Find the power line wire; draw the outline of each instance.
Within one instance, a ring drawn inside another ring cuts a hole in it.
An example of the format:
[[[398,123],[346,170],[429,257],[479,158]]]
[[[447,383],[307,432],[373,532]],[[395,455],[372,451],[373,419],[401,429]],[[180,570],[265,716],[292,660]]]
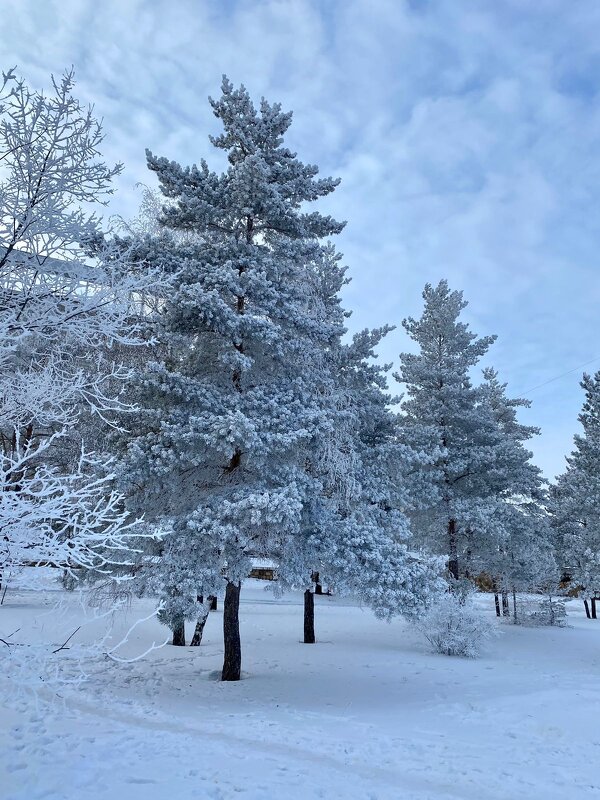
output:
[[[573,373],[576,372],[589,365],[600,360],[600,356],[598,356],[565,372],[551,378],[542,383],[535,386],[529,389],[521,394],[526,395],[553,382]]]

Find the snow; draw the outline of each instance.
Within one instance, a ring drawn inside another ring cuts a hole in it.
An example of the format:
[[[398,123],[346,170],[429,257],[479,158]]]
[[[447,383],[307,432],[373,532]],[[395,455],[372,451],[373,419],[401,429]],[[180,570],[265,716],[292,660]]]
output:
[[[59,697],[49,689],[40,689],[37,704],[25,696],[10,700],[0,718],[0,797],[4,800],[139,800],[190,799],[354,798],[426,800],[545,800],[600,797],[600,727],[597,712],[600,695],[600,623],[586,621],[580,601],[568,602],[569,628],[523,628],[501,623],[502,633],[478,660],[432,655],[423,640],[403,621],[379,622],[371,613],[336,597],[316,596],[317,645],[301,645],[302,613],[300,592],[274,599],[261,581],[248,580],[242,589],[241,617],[244,654],[244,681],[221,684],[221,611],[210,613],[201,648],[164,647],[133,663],[116,663],[100,656],[83,663],[89,678],[83,685],[60,688]],[[81,621],[82,610],[77,597],[51,586],[39,593],[9,587],[0,615],[2,632],[20,627],[32,639],[61,644]],[[165,630],[153,617],[135,628],[118,654],[132,658],[165,637]],[[151,600],[137,601],[115,621],[112,639],[117,642],[135,621],[152,613]],[[85,625],[76,638],[94,640],[104,623]],[[477,600],[482,614],[493,616],[493,600],[482,594]],[[66,651],[57,655],[67,673],[78,669]],[[9,688],[2,676],[0,686],[5,700]]]

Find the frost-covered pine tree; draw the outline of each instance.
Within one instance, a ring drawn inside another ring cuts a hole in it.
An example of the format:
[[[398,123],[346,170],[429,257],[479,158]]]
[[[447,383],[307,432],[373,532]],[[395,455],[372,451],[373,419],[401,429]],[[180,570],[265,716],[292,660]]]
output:
[[[588,616],[597,616],[595,599],[600,595],[600,371],[593,376],[584,374],[581,386],[585,393],[585,399],[579,419],[584,431],[574,436],[574,450],[567,459],[567,469],[552,488],[551,503],[552,521],[557,541],[557,549],[561,567],[570,577],[573,585],[582,587]],[[587,598],[593,598],[591,614]]]
[[[531,462],[532,453],[524,444],[540,432],[538,428],[520,423],[517,416],[518,409],[530,407],[530,401],[521,398],[511,399],[506,396],[506,384],[499,382],[496,370],[488,368],[483,371],[484,380],[481,386],[481,403],[489,406],[501,436],[497,452],[497,459],[490,477],[491,498],[488,523],[480,530],[476,540],[478,547],[474,555],[476,567],[491,576],[496,584],[503,592],[551,590],[557,586],[558,577],[546,504],[545,482],[540,469]]]
[[[320,240],[341,230],[342,225],[304,206],[333,190],[338,181],[316,178],[318,168],[304,165],[282,143],[292,116],[263,100],[257,111],[244,87],[236,90],[224,79],[221,98],[210,103],[225,132],[211,141],[227,153],[229,167],[222,175],[210,171],[206,163],[186,169],[148,154],[149,167],[157,173],[166,202],[161,219],[163,237],[143,237],[136,244],[140,260],[162,265],[173,277],[156,332],[155,359],[138,379],[141,412],[130,444],[124,478],[132,506],[171,526],[156,565],[146,567],[147,586],[160,592],[165,602],[163,618],[174,628],[198,613],[196,598],[217,592],[225,584],[223,680],[238,680],[241,666],[238,612],[240,585],[256,556],[277,559],[283,584],[308,584],[311,572],[324,561],[336,579],[344,573],[344,586],[360,585],[375,606],[411,604],[432,570],[407,555],[403,540],[404,520],[396,508],[383,508],[387,489],[351,488],[359,501],[342,514],[340,499],[357,474],[354,438],[363,426],[356,400],[348,401],[349,378],[339,371],[344,314],[337,295],[344,278],[335,253]],[[317,547],[317,523],[340,546]],[[351,464],[351,475],[337,478]]]
[[[437,501],[413,513],[413,526],[417,539],[447,557],[449,576],[454,582],[484,572],[498,581],[503,589],[535,588],[551,580],[554,572],[543,500],[541,472],[530,462],[531,454],[523,445],[537,430],[519,423],[516,411],[528,401],[508,399],[494,369],[484,370],[483,384],[473,385],[470,374],[496,337],[478,338],[459,317],[466,305],[461,292],[450,291],[446,280],[435,287],[427,285],[424,292],[425,308],[421,319],[406,319],[403,326],[419,347],[418,353],[402,353],[399,379],[407,386],[407,398],[402,405],[403,439],[436,455],[427,475],[437,492]]]
[[[284,558],[280,578],[283,585],[303,585],[302,578],[316,573],[339,594],[352,594],[381,617],[388,618],[397,613],[411,614],[426,603],[438,585],[440,568],[436,562],[413,549],[405,510],[411,506],[415,475],[419,474],[429,457],[400,443],[397,434],[397,417],[389,410],[394,400],[387,392],[386,373],[390,366],[377,363],[375,350],[389,327],[356,334],[350,343],[342,343],[340,335],[324,355],[330,380],[319,428],[310,451],[310,473],[319,479],[305,509],[302,535],[292,542],[297,551]],[[305,591],[305,642],[314,643],[314,602],[310,585]]]
[[[6,579],[25,564],[48,563],[61,566],[75,579],[81,567],[110,571],[113,559],[128,561],[128,532],[120,497],[112,489],[103,458],[90,452],[81,436],[80,425],[84,413],[102,421],[125,407],[119,392],[126,373],[110,354],[109,345],[137,343],[137,332],[132,297],[143,292],[149,281],[124,273],[123,261],[109,256],[95,208],[112,192],[111,182],[121,167],[109,167],[99,158],[103,132],[90,109],[83,108],[73,95],[73,72],[54,82],[48,94],[33,91],[11,71],[4,78],[0,108],[0,525],[0,574]],[[97,256],[91,257],[88,250],[93,247]],[[36,573],[29,572],[34,586]]]
[[[224,78],[221,98],[210,103],[224,130],[211,143],[226,153],[229,165],[223,174],[212,172],[206,163],[186,168],[148,153],[148,167],[157,174],[166,203],[161,220],[165,233],[161,238],[148,237],[137,243],[139,258],[170,271],[173,283],[156,330],[155,358],[139,378],[140,401],[145,409],[135,425],[136,438],[130,443],[124,481],[132,507],[144,510],[148,518],[168,520],[171,526],[153,577],[165,601],[164,616],[170,624],[198,614],[196,596],[214,594],[225,584],[223,680],[239,680],[241,664],[238,612],[240,584],[250,571],[252,557],[284,552],[286,540],[298,533],[311,480],[306,469],[306,446],[322,413],[315,362],[331,331],[316,299],[315,263],[321,260],[321,238],[340,232],[342,225],[329,217],[305,209],[305,205],[333,191],[338,181],[317,178],[317,167],[302,164],[282,142],[292,116],[263,100],[258,110],[243,87],[236,89]]]
[[[406,514],[415,505],[417,476],[430,462],[431,456],[400,442],[398,434],[398,417],[389,410],[395,400],[387,391],[387,373],[389,366],[376,362],[375,350],[390,327],[355,334],[351,343],[343,347],[340,374],[343,396],[353,423],[349,444],[342,443],[342,451],[352,453],[352,458],[342,462],[346,483],[350,479],[352,483],[342,496],[342,503],[334,495],[339,522],[333,533],[323,532],[323,570],[332,576],[332,581],[358,597],[379,616],[387,618],[401,612],[410,614],[426,603],[436,586],[440,570],[436,562],[424,557],[412,539]]]
[[[435,287],[426,284],[423,294],[425,305],[421,319],[407,318],[402,325],[418,347],[417,353],[401,353],[398,380],[406,386],[406,398],[402,404],[403,438],[415,448],[435,454],[434,462],[427,475],[437,493],[438,501],[413,515],[413,528],[419,541],[428,545],[437,553],[447,556],[449,577],[456,582],[468,572],[473,531],[484,509],[483,499],[489,495],[487,484],[495,457],[499,436],[491,413],[480,405],[480,394],[471,382],[470,371],[488,350],[495,337],[477,337],[459,317],[466,304],[461,291],[450,291],[447,281],[443,280]]]

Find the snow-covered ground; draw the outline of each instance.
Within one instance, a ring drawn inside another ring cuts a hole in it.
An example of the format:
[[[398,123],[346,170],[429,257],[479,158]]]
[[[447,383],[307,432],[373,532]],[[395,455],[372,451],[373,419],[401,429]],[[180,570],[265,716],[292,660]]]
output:
[[[11,700],[0,716],[0,799],[5,800],[177,800],[200,799],[391,798],[395,800],[568,800],[600,797],[600,622],[585,621],[579,601],[568,603],[569,627],[536,629],[502,625],[502,636],[492,642],[485,657],[475,661],[434,655],[404,622],[378,622],[371,613],[330,597],[316,597],[318,645],[301,645],[302,610],[300,593],[274,600],[259,581],[248,581],[243,590],[241,609],[245,680],[224,684],[217,680],[221,662],[221,611],[210,614],[201,648],[164,647],[133,663],[116,663],[100,656],[85,663],[87,683],[62,690],[47,706],[54,690],[41,688],[37,709],[30,699]],[[0,636],[20,626],[22,635],[60,645],[81,621],[77,597],[54,590],[40,593],[10,590],[0,611]],[[165,637],[165,630],[152,618],[136,627],[118,654],[131,658]],[[149,601],[139,601],[115,624],[114,641],[153,608]],[[74,640],[92,640],[105,622],[82,627]],[[65,673],[77,671],[69,651],[62,651]],[[490,596],[480,596],[482,613],[494,614]],[[60,596],[64,606],[60,612],[54,606]],[[8,689],[0,677],[4,700]]]

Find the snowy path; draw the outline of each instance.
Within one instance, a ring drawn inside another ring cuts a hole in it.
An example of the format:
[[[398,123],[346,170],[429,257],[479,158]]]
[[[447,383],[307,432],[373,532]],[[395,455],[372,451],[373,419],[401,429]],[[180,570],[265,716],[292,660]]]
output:
[[[363,798],[423,800],[553,800],[600,798],[600,678],[600,630],[585,621],[574,603],[570,629],[506,628],[486,658],[474,662],[431,655],[401,621],[389,625],[376,621],[368,612],[318,597],[317,622],[321,642],[313,647],[297,643],[301,622],[299,601],[267,603],[258,583],[246,586],[242,615],[246,679],[238,684],[223,684],[214,679],[220,665],[220,613],[211,615],[201,650],[167,647],[134,664],[116,664],[100,659],[89,665],[90,680],[82,689],[68,691],[65,701],[40,715],[11,707],[2,718],[0,798],[14,800],[81,800],[189,798]],[[36,620],[46,635],[59,635],[38,607],[41,598],[16,598],[2,608],[18,622]],[[163,635],[159,626],[152,620],[139,628],[129,646],[132,655]],[[148,605],[141,604],[130,615],[147,613]]]

